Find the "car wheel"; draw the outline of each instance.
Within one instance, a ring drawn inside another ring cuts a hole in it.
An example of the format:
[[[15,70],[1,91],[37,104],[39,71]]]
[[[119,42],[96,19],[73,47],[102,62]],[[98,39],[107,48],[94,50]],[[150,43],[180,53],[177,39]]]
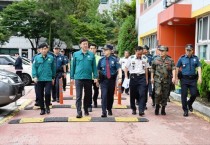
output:
[[[25,86],[30,85],[32,81],[31,76],[27,74],[22,74],[22,81],[24,82]]]

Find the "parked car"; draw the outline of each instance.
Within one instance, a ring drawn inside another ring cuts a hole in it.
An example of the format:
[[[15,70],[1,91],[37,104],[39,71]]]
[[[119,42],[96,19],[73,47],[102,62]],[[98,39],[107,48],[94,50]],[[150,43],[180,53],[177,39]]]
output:
[[[24,84],[20,78],[19,76],[14,73],[4,70],[0,69],[0,107],[5,106],[13,102],[14,102],[24,95],[25,95]]]
[[[0,68],[14,73],[16,72],[15,70],[14,63],[15,65],[15,60],[16,60],[14,56],[6,55],[0,55]],[[23,81],[25,85],[30,85],[32,82],[32,68],[31,64],[23,60],[22,62],[23,62],[22,78],[22,82]]]

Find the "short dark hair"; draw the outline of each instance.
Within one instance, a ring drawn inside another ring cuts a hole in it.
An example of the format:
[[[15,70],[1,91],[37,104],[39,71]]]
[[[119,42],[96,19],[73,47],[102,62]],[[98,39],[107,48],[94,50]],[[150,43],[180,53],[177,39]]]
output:
[[[38,49],[46,47],[48,48],[48,44],[47,43],[43,43],[39,45]]]
[[[19,53],[15,53],[15,55],[19,55]]]
[[[95,44],[90,44],[89,47],[94,46],[97,50],[98,48],[96,44]]]
[[[143,47],[141,46],[136,46],[135,49],[136,51],[140,50],[138,51],[143,50]]]
[[[149,48],[146,44],[145,46],[144,44],[143,49],[149,50]]]
[[[82,42],[86,42],[87,41],[88,43],[88,39],[86,38],[81,38],[79,42],[80,45]]]

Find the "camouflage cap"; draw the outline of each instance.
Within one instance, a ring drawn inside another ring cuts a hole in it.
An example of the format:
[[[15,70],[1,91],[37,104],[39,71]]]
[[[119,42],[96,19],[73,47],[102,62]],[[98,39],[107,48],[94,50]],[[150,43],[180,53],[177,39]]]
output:
[[[168,51],[168,47],[164,46],[161,46],[157,49],[163,51]]]

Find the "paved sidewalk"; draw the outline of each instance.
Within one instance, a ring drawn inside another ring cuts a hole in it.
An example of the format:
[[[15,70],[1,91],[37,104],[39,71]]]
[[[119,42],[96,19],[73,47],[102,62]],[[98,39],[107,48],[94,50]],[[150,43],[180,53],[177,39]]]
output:
[[[202,144],[210,144],[209,135],[210,137],[210,123],[202,119],[191,113],[190,113],[188,118],[183,117],[183,112],[180,106],[175,103],[168,103],[166,110],[167,115],[165,116],[160,115],[155,117],[154,113],[154,109],[151,105],[151,99],[149,98],[148,108],[145,112],[146,116],[143,116],[149,120],[149,122],[76,122],[32,123],[20,124],[11,124],[5,123],[0,126],[0,144],[35,144],[33,145],[42,144],[80,144],[85,144],[90,145],[95,144],[118,145],[131,144],[135,145],[140,144]],[[76,117],[76,110],[68,108],[57,108],[55,109],[51,109],[51,114],[42,116],[39,116],[40,110],[22,110],[11,119],[31,118],[48,117]],[[140,117],[137,115],[132,115],[130,109],[113,109],[113,117]],[[93,112],[90,113],[90,117],[100,117],[101,113],[101,108],[93,108]],[[32,90],[28,95],[24,96],[24,99],[34,99],[34,93]],[[126,100],[122,100],[122,104],[129,105],[129,96],[123,94],[123,97],[127,98]],[[75,100],[64,100],[64,104],[69,105],[75,104]],[[64,98],[69,96],[69,88],[64,94]],[[33,106],[34,102],[33,103],[28,106]],[[101,103],[99,99],[97,103]],[[118,102],[115,99],[115,104]],[[55,105],[59,103],[52,103]]]

